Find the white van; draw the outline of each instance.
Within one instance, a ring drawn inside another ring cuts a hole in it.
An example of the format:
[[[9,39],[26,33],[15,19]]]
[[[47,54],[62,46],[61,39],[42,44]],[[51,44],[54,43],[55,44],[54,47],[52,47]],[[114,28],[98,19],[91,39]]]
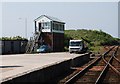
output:
[[[84,42],[81,40],[70,40],[69,43],[69,52],[71,52],[69,53],[76,52],[78,53],[83,51],[84,47]]]

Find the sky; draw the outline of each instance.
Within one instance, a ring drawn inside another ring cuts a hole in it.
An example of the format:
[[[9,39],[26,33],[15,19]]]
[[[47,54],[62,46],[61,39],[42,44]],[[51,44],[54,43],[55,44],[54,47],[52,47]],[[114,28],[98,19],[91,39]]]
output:
[[[66,30],[71,29],[93,29],[100,30],[100,29],[110,34],[114,37],[118,37],[118,3],[116,2],[58,2],[60,3],[56,2],[3,2],[2,5],[2,22],[1,21],[0,24],[2,23],[2,32],[2,36],[15,36],[20,35],[18,36],[26,37],[26,32],[27,34],[27,38],[28,38],[33,35],[34,29],[34,19],[35,19],[41,15],[43,15],[43,14],[56,17],[62,20],[66,23],[65,26],[65,28]],[[25,25],[27,24],[27,32],[25,30]],[[27,23],[25,22],[25,19],[27,19]]]
[[[118,15],[119,13],[118,18],[118,36],[120,39],[120,0],[119,2],[118,5],[119,3],[118,8]]]
[[[3,2],[116,2],[120,1],[120,0],[0,0]]]

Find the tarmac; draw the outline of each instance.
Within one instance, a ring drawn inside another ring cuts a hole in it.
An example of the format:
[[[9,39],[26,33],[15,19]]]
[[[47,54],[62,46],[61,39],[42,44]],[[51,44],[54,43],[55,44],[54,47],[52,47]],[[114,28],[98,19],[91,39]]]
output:
[[[24,54],[8,55],[0,55],[0,62],[1,60],[0,67],[0,72],[1,76],[0,81],[2,81],[8,79],[12,77],[12,78],[18,76],[23,75],[21,74],[29,73],[33,71],[38,69],[42,69],[46,67],[61,63],[62,62],[67,60],[76,58],[76,57],[84,55],[85,54],[71,54],[67,52],[62,52],[60,53],[48,53],[32,54]]]

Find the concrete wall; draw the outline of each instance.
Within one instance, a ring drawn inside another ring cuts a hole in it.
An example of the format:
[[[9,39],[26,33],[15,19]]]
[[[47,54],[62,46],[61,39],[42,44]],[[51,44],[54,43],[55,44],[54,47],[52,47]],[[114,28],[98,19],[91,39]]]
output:
[[[0,41],[0,55],[2,52],[2,41]]]
[[[13,44],[14,45],[10,47],[13,47],[13,53],[19,53],[20,51],[20,41],[14,41]]]
[[[27,41],[20,41],[20,51],[21,53],[25,53],[26,48],[25,50],[25,48],[27,44]]]
[[[11,41],[2,41],[3,45],[3,47],[4,53],[12,53],[12,48]]]
[[[25,53],[25,49],[27,42],[28,41],[22,40],[10,40],[12,41],[7,40],[5,41],[0,41],[0,43],[2,51],[0,54],[14,54],[21,53]]]
[[[87,55],[80,56],[76,58],[67,60],[53,65],[48,67],[45,67],[41,69],[42,68],[35,70],[31,70],[32,72],[26,74],[26,73],[21,76],[19,76],[15,78],[11,78],[11,80],[8,80],[4,82],[1,83],[4,84],[17,84],[18,82],[20,83],[21,81],[21,84],[24,82],[26,83],[24,84],[29,83],[27,84],[31,83],[35,84],[37,83],[41,84],[39,83],[47,83],[51,84],[55,83],[55,84],[59,81],[56,80],[58,79],[64,74],[65,74],[71,70],[70,68],[74,66],[79,66],[84,64],[90,59],[90,55],[89,54],[85,54]]]
[[[90,55],[88,54],[83,54],[82,56],[75,58],[71,60],[71,67],[78,67],[84,64],[90,60]]]
[[[2,84],[16,84],[17,82],[21,83],[19,82],[27,82],[24,84],[28,83],[29,84],[28,82],[35,84],[39,82],[40,83],[47,83],[52,84],[54,82],[55,84],[56,81],[54,80],[58,78],[56,77],[58,77],[62,74],[64,74],[70,70],[70,64],[71,60],[67,60],[67,61],[62,62],[58,64],[53,65],[45,68],[36,70],[30,73],[17,77],[5,82],[2,82]]]

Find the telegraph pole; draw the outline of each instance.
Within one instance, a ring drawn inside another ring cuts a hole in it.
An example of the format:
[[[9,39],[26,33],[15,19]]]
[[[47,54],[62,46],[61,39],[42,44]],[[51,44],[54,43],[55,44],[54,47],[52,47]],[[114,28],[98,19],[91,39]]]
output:
[[[21,19],[19,20],[24,19],[24,20],[25,24],[24,22],[25,30],[25,38],[27,38],[27,18],[18,18]]]

